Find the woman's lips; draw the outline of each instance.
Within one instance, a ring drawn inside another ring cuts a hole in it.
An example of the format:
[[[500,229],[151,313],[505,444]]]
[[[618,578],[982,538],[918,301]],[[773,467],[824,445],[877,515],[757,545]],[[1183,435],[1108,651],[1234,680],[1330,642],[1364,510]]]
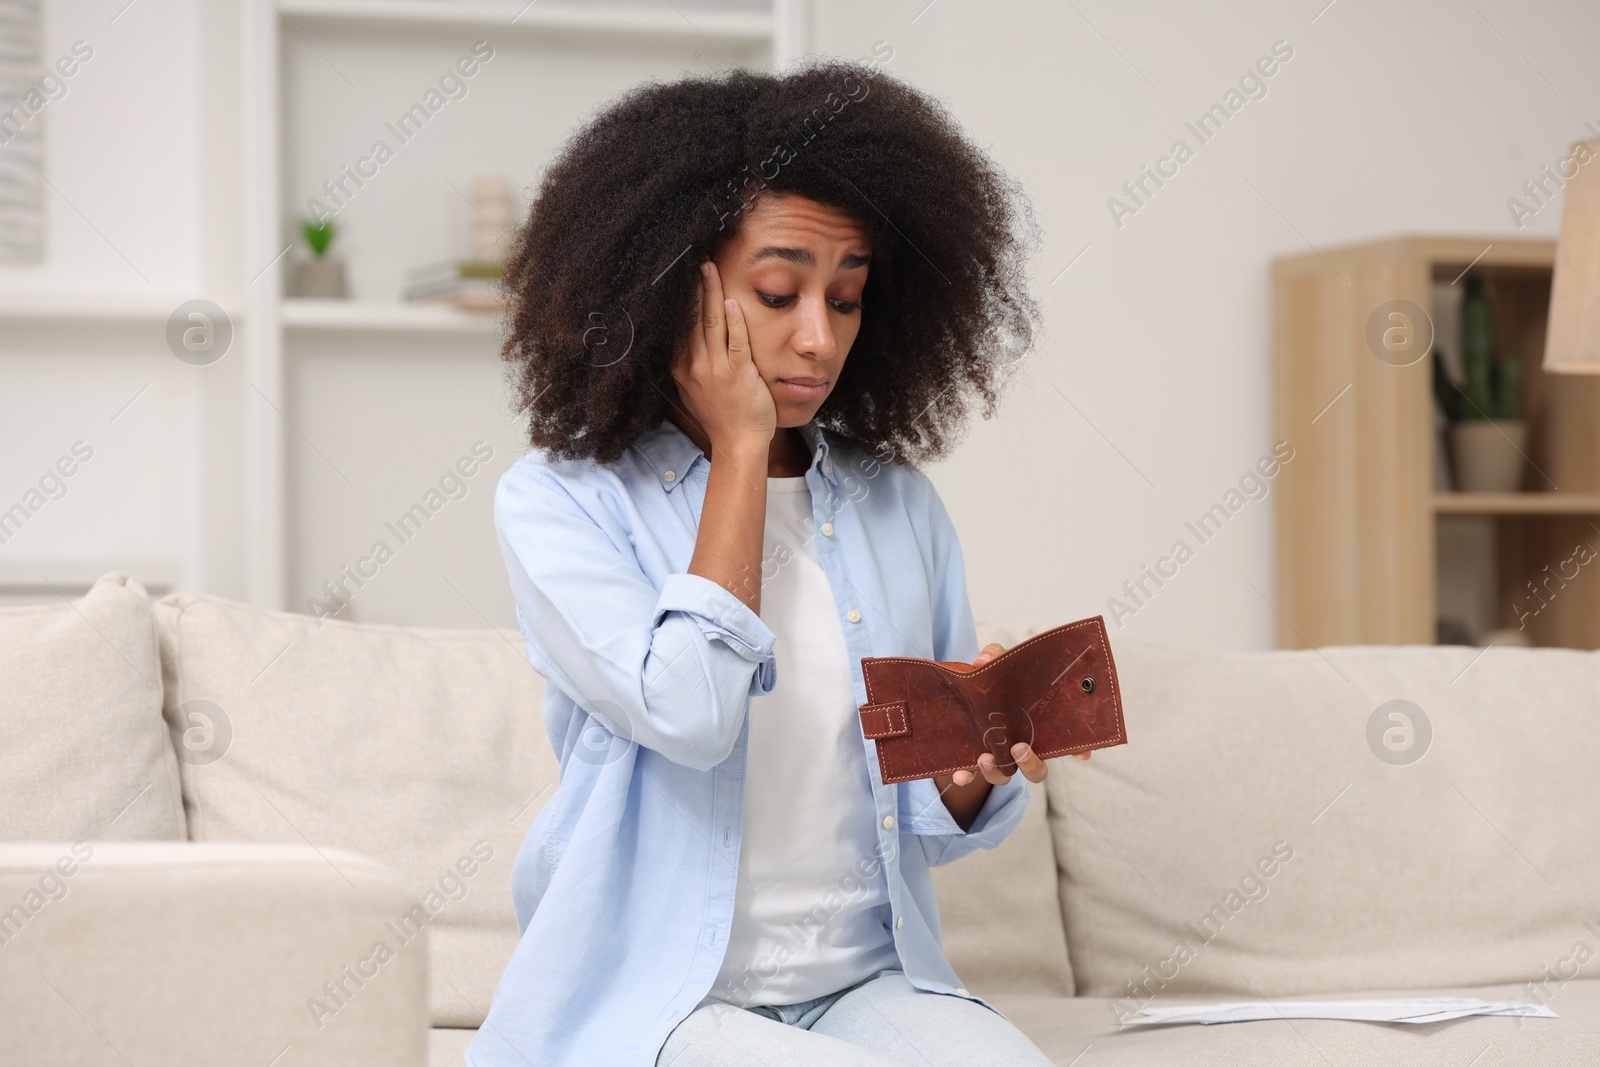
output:
[[[797,379],[779,379],[777,383],[794,397],[804,399],[819,399],[825,397],[827,392],[827,379],[813,379],[799,378]]]

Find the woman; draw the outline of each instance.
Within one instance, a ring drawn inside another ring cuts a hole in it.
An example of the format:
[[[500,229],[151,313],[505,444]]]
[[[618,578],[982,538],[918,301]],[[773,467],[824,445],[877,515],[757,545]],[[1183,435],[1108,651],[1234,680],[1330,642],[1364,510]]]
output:
[[[1033,225],[1019,195],[930,99],[865,65],[826,61],[783,76],[744,71],[634,89],[579,132],[550,167],[505,274],[513,309],[506,343],[534,448],[501,478],[494,511],[530,663],[547,681],[543,718],[563,773],[515,861],[512,892],[522,937],[467,1059],[471,1066],[1045,1064],[1050,1061],[997,1010],[964,987],[944,957],[929,868],[999,844],[1017,825],[1046,765],[1023,743],[1002,767],[985,751],[953,773],[886,787],[859,724],[863,656],[902,655],[982,663],[1004,649],[978,647],[958,539],[931,481],[911,463],[943,454],[973,392],[992,410],[996,372],[1030,338],[1037,313],[1025,290],[1017,227]]]

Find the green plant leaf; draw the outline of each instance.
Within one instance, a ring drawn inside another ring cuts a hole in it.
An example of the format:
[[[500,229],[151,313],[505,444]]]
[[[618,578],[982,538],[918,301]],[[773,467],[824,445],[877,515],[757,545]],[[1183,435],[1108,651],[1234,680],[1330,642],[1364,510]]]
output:
[[[325,254],[337,232],[337,224],[331,219],[320,222],[302,217],[299,223],[301,232],[314,255],[319,258]]]
[[[1496,362],[1495,390],[1492,400],[1491,417],[1498,419],[1515,419],[1519,416],[1518,408],[1521,364],[1517,359],[1502,359]]]

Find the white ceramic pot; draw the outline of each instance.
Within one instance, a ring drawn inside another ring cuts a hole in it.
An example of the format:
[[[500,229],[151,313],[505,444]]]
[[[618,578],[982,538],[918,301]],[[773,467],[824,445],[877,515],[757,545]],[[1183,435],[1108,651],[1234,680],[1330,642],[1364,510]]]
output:
[[[342,298],[346,296],[344,264],[341,260],[330,257],[308,259],[300,263],[297,270],[296,287],[297,295],[310,298]]]
[[[1523,420],[1467,420],[1452,424],[1450,428],[1451,452],[1458,490],[1472,492],[1512,492],[1520,489],[1526,467],[1527,425]]]

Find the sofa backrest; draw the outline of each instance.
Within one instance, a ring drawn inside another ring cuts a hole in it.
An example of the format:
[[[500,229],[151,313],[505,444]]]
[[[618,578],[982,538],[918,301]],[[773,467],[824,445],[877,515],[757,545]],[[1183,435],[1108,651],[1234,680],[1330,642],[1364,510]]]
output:
[[[1215,655],[1112,637],[1130,741],[1054,776],[1049,805],[1068,940],[1079,994],[1115,998],[1127,1013],[1161,994],[1191,993],[1248,999],[1325,991],[1471,985],[1537,980],[1600,930],[1600,850],[1591,846],[1600,805],[1592,798],[1600,749],[1600,652],[1499,647],[1365,646]]]
[[[179,840],[186,838],[178,769],[162,713],[161,675],[154,621],[146,590],[129,576],[111,572],[77,600],[0,609],[0,842]]]
[[[1600,751],[1600,651],[1370,646],[1237,654],[1198,654],[1113,636],[1130,740],[1086,762],[1055,760],[1020,829],[1000,847],[934,870],[947,953],[961,977],[982,994],[1048,990],[1114,998],[1128,1012],[1160,994],[1254,996],[1538,980],[1558,971],[1577,943],[1600,935],[1600,852],[1589,847],[1596,804],[1585,801]],[[0,840],[181,840],[289,842],[360,851],[410,878],[417,902],[408,921],[429,927],[435,1025],[477,1026],[517,940],[508,884],[514,855],[559,776],[540,716],[544,681],[528,667],[517,631],[466,631],[326,622],[186,593],[151,604],[136,580],[110,573],[76,602],[0,611]],[[980,627],[980,637],[1010,646],[1040,629]]]
[[[560,769],[542,724],[543,679],[529,667],[517,631],[428,629],[314,620],[304,615],[263,610],[215,597],[178,593],[156,602],[168,716],[179,745],[183,800],[193,841],[306,842],[364,853],[409,878],[430,931],[432,1015],[435,1026],[478,1026],[519,937],[509,895],[512,862],[529,828],[558,783]],[[1057,894],[1056,871],[1042,788],[1037,787],[1025,823],[1000,847],[934,870],[947,952],[958,974],[981,994],[1045,989],[1070,995],[1073,988]],[[1013,643],[1022,636],[985,627],[985,639]],[[338,871],[330,864],[330,886],[337,890]]]
[[[529,666],[516,631],[435,629],[324,621],[298,614],[263,610],[216,597],[179,593],[157,601],[167,715],[179,740],[183,799],[191,840],[303,843],[357,852],[381,861],[408,880],[416,905],[393,920],[402,930],[428,929],[430,999],[435,1026],[477,1027],[519,937],[509,891],[511,864],[534,818],[555,790],[559,768],[540,721],[543,681]],[[328,892],[344,888],[337,865],[329,861]]]

